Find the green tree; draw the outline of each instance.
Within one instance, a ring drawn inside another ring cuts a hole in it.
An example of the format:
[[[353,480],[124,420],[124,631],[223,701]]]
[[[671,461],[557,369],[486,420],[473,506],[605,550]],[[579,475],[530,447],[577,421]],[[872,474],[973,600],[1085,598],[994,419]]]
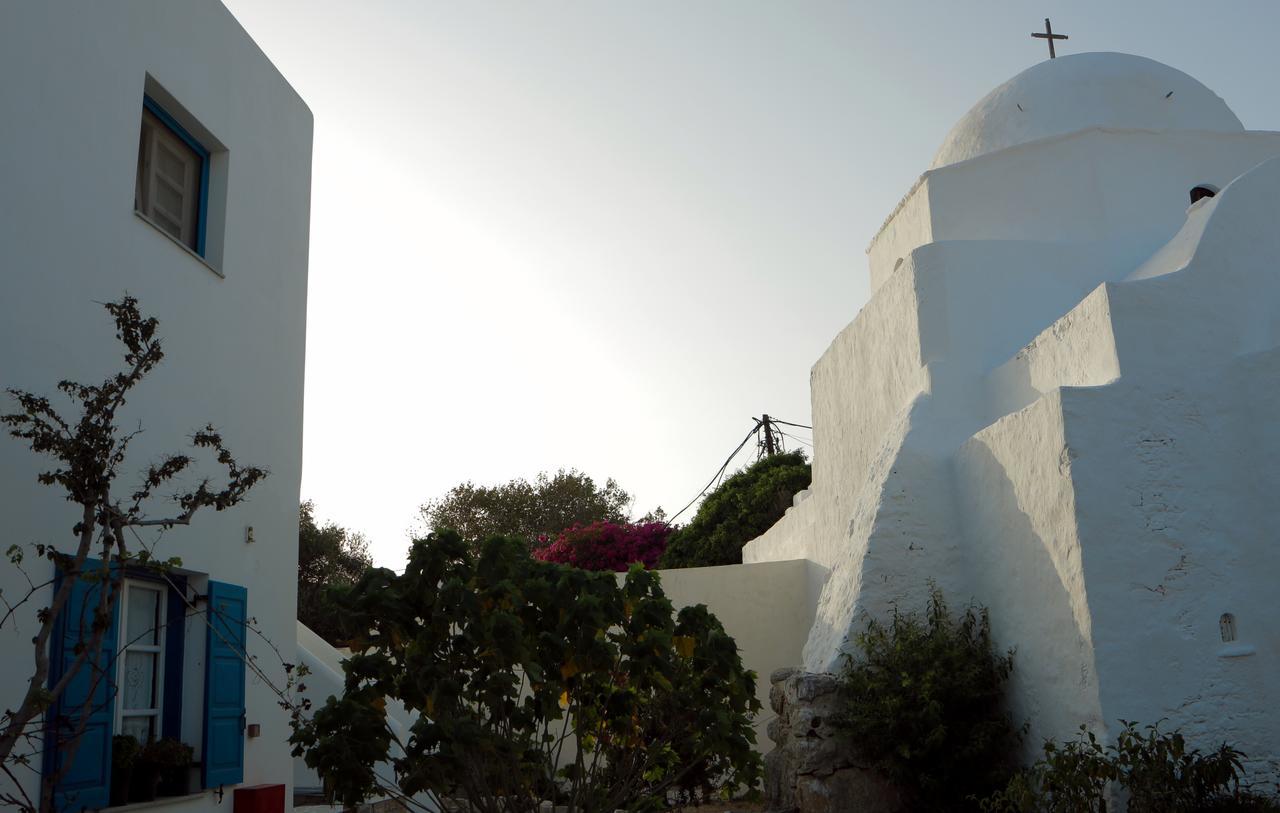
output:
[[[831,721],[847,738],[856,758],[900,787],[909,797],[911,810],[952,811],[977,809],[978,799],[1005,785],[1013,771],[1020,734],[1004,710],[1005,688],[1013,667],[1012,652],[1001,654],[994,650],[986,609],[969,607],[957,618],[952,616],[939,589],[933,586],[925,614],[895,612],[887,625],[872,619],[856,640],[859,653],[846,659],[841,688],[845,711]]]
[[[344,642],[329,592],[330,588],[352,587],[372,565],[367,541],[362,534],[348,530],[331,522],[321,526],[315,522],[313,501],[303,501],[299,507],[298,619],[333,646],[343,646]]]
[[[808,487],[811,480],[811,469],[802,452],[796,451],[765,457],[731,476],[705,498],[692,521],[672,534],[660,565],[664,568],[698,567],[742,563],[742,546],[766,531],[783,516],[796,493]]]
[[[541,472],[532,483],[520,477],[498,486],[480,486],[469,481],[454,487],[446,495],[422,505],[420,514],[427,530],[437,532],[447,529],[455,530],[472,545],[491,536],[515,537],[535,547],[542,537],[548,540],[566,528],[601,521],[620,523],[628,521],[631,496],[610,477],[601,487],[590,477],[574,469],[560,469],[553,476]]]
[[[451,530],[414,542],[404,574],[372,569],[354,590],[341,597],[341,616],[359,638],[352,646],[359,654],[344,661],[346,680],[342,697],[330,697],[309,720],[295,720],[294,752],[319,773],[329,791],[346,806],[355,806],[382,791],[466,799],[480,813],[533,813],[545,799],[574,813],[662,809],[671,794],[705,798],[716,788],[755,787],[761,771],[750,718],[758,709],[755,674],[744,668],[735,643],[704,605],[674,611],[655,572],[635,566],[621,582],[611,573],[595,573],[532,559],[522,540],[491,537],[476,549]],[[389,701],[400,701],[415,719],[407,736],[394,738],[385,715]],[[389,760],[394,777],[374,767]]]

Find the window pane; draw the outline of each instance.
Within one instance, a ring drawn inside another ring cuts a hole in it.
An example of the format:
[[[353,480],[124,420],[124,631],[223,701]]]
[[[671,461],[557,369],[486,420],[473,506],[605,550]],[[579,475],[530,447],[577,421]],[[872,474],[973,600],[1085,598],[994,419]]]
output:
[[[182,240],[181,228],[176,221],[168,218],[157,208],[152,215],[152,220],[166,232],[178,240]]]
[[[171,143],[166,139],[157,141],[156,162],[156,168],[161,177],[180,188],[185,187],[189,159],[179,152],[178,145]]]
[[[125,656],[125,670],[123,692],[123,705],[124,709],[147,710],[156,708],[154,693],[158,657],[157,653],[126,651]]]
[[[131,717],[125,716],[122,721],[121,731],[122,735],[132,736],[142,744],[146,744],[152,737],[154,717]]]
[[[154,188],[155,197],[153,214],[158,218],[162,216],[176,223],[181,223],[184,202],[180,191],[175,190],[172,186],[159,179]]]
[[[125,645],[137,644],[152,645],[157,644],[157,629],[159,621],[159,607],[160,591],[130,586],[128,593],[127,620]]]

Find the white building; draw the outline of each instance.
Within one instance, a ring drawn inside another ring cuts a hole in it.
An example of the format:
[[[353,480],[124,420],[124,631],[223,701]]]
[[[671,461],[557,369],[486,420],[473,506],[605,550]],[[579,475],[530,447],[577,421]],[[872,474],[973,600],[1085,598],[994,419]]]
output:
[[[812,369],[815,477],[782,522],[743,549],[746,563],[808,558],[830,572],[811,600],[816,617],[803,651],[806,670],[833,671],[867,614],[883,618],[893,604],[920,607],[931,577],[953,601],[987,604],[998,643],[1017,648],[1013,685],[1016,718],[1032,723],[1027,746],[1037,751],[1042,737],[1070,738],[1082,722],[1105,736],[1122,718],[1180,728],[1202,747],[1229,741],[1247,753],[1253,779],[1280,779],[1280,620],[1273,603],[1280,562],[1273,510],[1280,487],[1280,433],[1272,414],[1280,383],[1280,134],[1247,131],[1223,101],[1193,78],[1145,58],[1097,52],[1043,61],[991,92],[956,125],[925,172],[868,248],[873,296]]]
[[[142,426],[117,487],[128,490],[133,474],[164,453],[185,451],[190,433],[207,422],[219,428],[238,461],[271,470],[246,503],[227,512],[201,511],[190,526],[166,533],[156,552],[183,560],[177,587],[132,573],[113,628],[120,691],[106,692],[57,797],[65,810],[103,807],[111,798],[111,735],[172,736],[194,747],[200,778],[183,811],[229,809],[233,786],[273,784],[292,785],[288,719],[268,683],[284,684],[284,672],[268,641],[292,661],[295,649],[296,569],[301,446],[312,122],[309,108],[217,0],[115,0],[109,3],[7,3],[0,16],[0,239],[0,386],[50,394],[61,378],[97,383],[121,367],[121,351],[102,303],[134,294],[144,313],[160,319],[166,357],[121,414],[122,424]],[[6,529],[4,545],[43,542],[69,549],[77,516],[58,491],[35,483],[46,463],[7,435],[0,439],[0,497]],[[25,612],[0,630],[6,665],[0,673],[0,704],[16,708],[32,672],[33,615]],[[268,681],[219,646],[204,618],[210,605],[222,610],[229,636],[247,635],[247,650]],[[7,562],[0,565],[0,584],[6,597],[26,592],[20,576]],[[37,799],[39,774],[53,756],[37,754],[22,786]],[[26,563],[37,581],[52,577],[53,565],[29,555]],[[127,635],[146,626],[143,613],[159,618],[164,633],[158,637]],[[200,472],[217,477],[217,463],[202,458]],[[48,604],[47,588],[36,596],[35,607]],[[260,635],[237,622],[246,615]]]

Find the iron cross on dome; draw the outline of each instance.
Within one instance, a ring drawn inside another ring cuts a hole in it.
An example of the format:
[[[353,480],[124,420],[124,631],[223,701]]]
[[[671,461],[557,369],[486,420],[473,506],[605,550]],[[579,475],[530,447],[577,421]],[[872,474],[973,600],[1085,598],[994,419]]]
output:
[[[1051,59],[1056,58],[1054,40],[1065,40],[1070,38],[1066,35],[1052,33],[1050,19],[1045,17],[1045,33],[1034,32],[1030,35],[1034,38],[1048,39],[1049,54]]]

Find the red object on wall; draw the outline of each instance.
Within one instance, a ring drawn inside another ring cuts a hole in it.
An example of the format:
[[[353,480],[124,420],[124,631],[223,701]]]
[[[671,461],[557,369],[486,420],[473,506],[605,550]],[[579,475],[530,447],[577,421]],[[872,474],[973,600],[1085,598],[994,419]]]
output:
[[[233,813],[284,813],[285,807],[285,784],[264,784],[253,786],[236,788],[234,792]]]

